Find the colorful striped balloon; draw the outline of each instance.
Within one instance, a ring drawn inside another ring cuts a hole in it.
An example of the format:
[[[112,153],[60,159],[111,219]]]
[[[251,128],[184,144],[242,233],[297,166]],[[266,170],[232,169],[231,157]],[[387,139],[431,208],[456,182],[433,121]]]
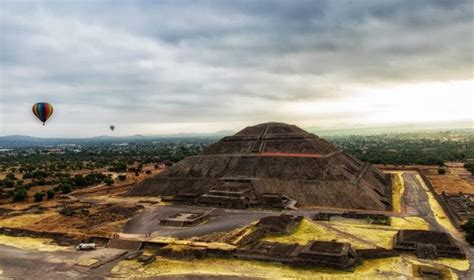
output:
[[[53,107],[51,104],[43,102],[40,102],[33,105],[32,110],[34,114],[39,120],[43,122],[43,126],[48,119],[49,119],[53,112]]]

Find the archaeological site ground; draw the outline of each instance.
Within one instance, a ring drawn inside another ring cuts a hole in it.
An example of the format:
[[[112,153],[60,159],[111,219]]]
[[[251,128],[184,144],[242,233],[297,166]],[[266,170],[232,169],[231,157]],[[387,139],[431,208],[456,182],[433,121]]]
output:
[[[1,266],[0,274],[21,276],[27,265],[38,267],[33,274],[47,276],[51,279],[66,277],[99,277],[140,278],[145,277],[223,279],[238,277],[246,279],[281,279],[350,278],[373,279],[400,278],[473,279],[473,249],[465,241],[461,225],[472,215],[472,193],[449,189],[440,183],[452,177],[470,186],[472,182],[456,175],[454,167],[449,169],[449,176],[440,178],[430,166],[405,166],[373,165],[359,160],[325,140],[296,126],[282,123],[265,123],[245,128],[234,135],[225,137],[207,147],[197,155],[189,156],[174,164],[158,166],[137,179],[112,186],[104,184],[81,189],[39,202],[30,201],[15,203],[4,201],[0,206],[0,263],[13,263],[23,258],[28,251],[29,264]],[[75,246],[81,243],[95,243],[96,249],[89,251],[74,251]]]

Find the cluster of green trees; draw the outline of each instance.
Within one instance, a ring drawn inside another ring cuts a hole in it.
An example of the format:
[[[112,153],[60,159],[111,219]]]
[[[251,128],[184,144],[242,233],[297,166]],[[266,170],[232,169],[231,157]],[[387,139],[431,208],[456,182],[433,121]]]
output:
[[[466,237],[465,238],[466,240],[469,244],[474,246],[474,218],[470,218],[467,223],[463,225],[463,229],[464,229],[466,233]]]
[[[474,162],[470,161],[471,162],[468,162],[464,164],[464,168],[466,168],[470,173],[474,175]]]
[[[54,189],[54,191],[59,192],[66,194],[71,192],[75,189],[80,189],[89,186],[98,185],[96,184],[104,183],[108,185],[113,185],[114,182],[110,175],[106,175],[101,173],[93,172],[86,175],[65,176],[61,178],[58,184]]]
[[[37,170],[51,173],[58,172],[66,172],[82,170],[95,170],[105,168],[111,168],[117,172],[122,172],[126,171],[127,167],[137,163],[142,164],[158,163],[167,160],[176,162],[187,156],[197,154],[206,146],[214,141],[213,139],[190,138],[188,139],[156,139],[120,145],[105,142],[97,144],[90,144],[81,146],[77,145],[72,147],[58,147],[62,152],[49,153],[47,148],[35,147],[18,147],[7,153],[0,153],[0,170],[4,171],[16,169],[23,174],[27,173],[30,174]]]
[[[337,146],[360,159],[369,162],[376,164],[393,164],[402,165],[415,164],[442,165],[448,161],[466,161],[474,157],[474,133],[467,133],[459,134],[454,132],[413,133],[391,134],[368,136],[335,136],[327,138]]]
[[[49,153],[47,148],[25,146],[14,148],[9,153],[0,153],[0,171],[8,171],[4,179],[0,181],[0,199],[9,197],[16,201],[22,201],[26,199],[28,190],[34,186],[54,185],[51,195],[58,193],[66,194],[76,189],[103,183],[113,186],[114,182],[110,175],[103,174],[103,172],[133,172],[137,177],[142,171],[144,164],[154,163],[156,168],[163,163],[169,166],[185,157],[197,154],[208,144],[214,141],[209,139],[167,139],[155,140],[143,141],[126,145],[120,145],[109,143],[96,143],[68,148],[59,147],[62,151],[58,153]],[[44,193],[38,193],[34,195],[35,201],[40,201],[45,197],[49,197],[48,192]],[[82,172],[90,170],[87,175],[70,175],[78,171]],[[126,181],[126,175],[119,175],[117,180]]]

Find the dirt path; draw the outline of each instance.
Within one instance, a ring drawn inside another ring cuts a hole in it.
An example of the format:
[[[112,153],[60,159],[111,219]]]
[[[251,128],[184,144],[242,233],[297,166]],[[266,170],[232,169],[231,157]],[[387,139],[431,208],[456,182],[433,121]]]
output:
[[[430,206],[428,196],[426,192],[418,178],[416,173],[408,172],[403,174],[403,178],[405,182],[405,192],[403,198],[403,203],[405,204],[405,208],[408,214],[413,214],[424,218],[430,225],[433,230],[446,232],[450,234],[465,251],[470,264],[469,270],[465,271],[457,271],[457,273],[460,277],[460,279],[474,279],[474,248],[465,242],[460,233],[454,234],[438,223]]]
[[[441,231],[445,231],[444,228],[439,225],[436,219],[429,203],[429,199],[423,187],[416,177],[416,173],[404,173],[403,177],[405,184],[405,191],[402,200],[407,214],[412,216],[415,215],[421,217],[426,220],[429,224],[432,230]]]

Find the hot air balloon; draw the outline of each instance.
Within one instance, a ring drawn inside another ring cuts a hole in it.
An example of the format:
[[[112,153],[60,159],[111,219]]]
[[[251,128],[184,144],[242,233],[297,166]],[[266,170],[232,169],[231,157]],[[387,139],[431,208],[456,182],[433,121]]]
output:
[[[43,124],[44,125],[45,123],[50,117],[53,113],[53,106],[49,103],[43,102],[39,102],[35,104],[34,104],[32,108],[32,110],[34,114]]]
[[[115,127],[114,125],[110,125],[111,132],[112,131],[114,131]]]

